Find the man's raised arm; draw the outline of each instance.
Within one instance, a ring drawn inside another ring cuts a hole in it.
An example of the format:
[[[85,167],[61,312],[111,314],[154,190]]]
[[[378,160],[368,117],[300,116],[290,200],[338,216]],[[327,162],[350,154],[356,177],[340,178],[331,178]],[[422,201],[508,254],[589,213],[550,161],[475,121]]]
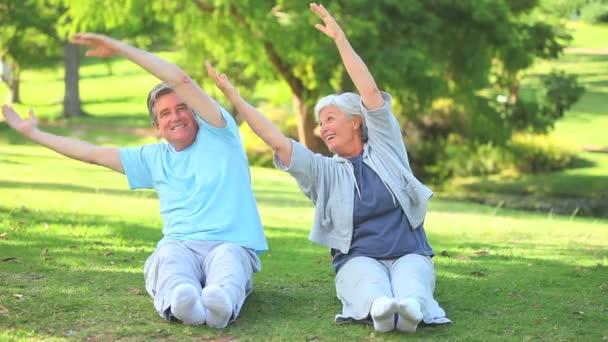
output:
[[[144,50],[136,48],[118,40],[100,34],[90,33],[79,33],[74,35],[72,40],[74,44],[90,47],[85,55],[95,57],[111,57],[116,55],[126,57],[163,81],[169,84],[194,112],[211,125],[217,127],[225,127],[225,121],[219,110],[217,103],[178,66]]]

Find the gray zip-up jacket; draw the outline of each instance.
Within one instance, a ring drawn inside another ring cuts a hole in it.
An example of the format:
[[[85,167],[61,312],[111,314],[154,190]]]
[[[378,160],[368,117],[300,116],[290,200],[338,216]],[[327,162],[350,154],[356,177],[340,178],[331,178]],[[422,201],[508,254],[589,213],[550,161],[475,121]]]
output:
[[[326,247],[337,249],[344,253],[349,251],[353,234],[353,215],[355,190],[358,196],[366,196],[360,193],[354,175],[353,167],[350,161],[337,155],[329,157],[314,153],[298,142],[292,140],[292,153],[289,167],[284,166],[276,154],[273,161],[277,168],[291,174],[296,180],[303,193],[312,200],[315,206],[315,214],[313,226],[309,239]],[[364,144],[363,161],[376,172],[404,211],[412,228],[416,229],[421,226],[424,220],[428,201],[433,194],[431,190],[416,179],[411,170],[405,146],[403,142],[400,127],[392,111],[392,98],[390,94],[382,92],[385,103],[383,107],[368,111],[361,103],[361,108],[368,131],[368,141]]]

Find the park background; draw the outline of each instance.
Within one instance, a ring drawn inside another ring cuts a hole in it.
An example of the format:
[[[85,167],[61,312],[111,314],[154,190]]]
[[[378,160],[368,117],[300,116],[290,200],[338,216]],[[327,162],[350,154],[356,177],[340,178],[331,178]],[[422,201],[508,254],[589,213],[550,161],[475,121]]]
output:
[[[423,340],[608,340],[608,299],[608,113],[608,5],[604,0],[544,1],[351,1],[325,2],[369,66],[381,88],[392,92],[414,173],[437,193],[431,202],[425,226],[436,255],[437,297],[455,324],[442,327],[423,327],[411,338]],[[128,191],[125,177],[111,171],[73,161],[26,141],[0,122],[0,340],[309,340],[401,340],[400,333],[376,334],[370,326],[336,326],[332,318],[339,310],[328,251],[307,241],[313,208],[289,176],[270,167],[271,153],[243,122],[241,132],[252,168],[252,181],[271,250],[262,255],[263,271],[256,276],[256,287],[239,319],[224,330],[164,323],[156,314],[143,286],[142,265],[160,238],[161,223],[156,195],[149,191]],[[65,39],[75,31],[99,31],[151,50],[181,66],[221,103],[231,109],[205,74],[203,63],[207,58],[228,74],[242,93],[292,137],[323,153],[327,153],[314,133],[313,105],[321,95],[352,89],[332,42],[312,27],[317,21],[302,1],[131,1],[1,0],[0,54],[3,66],[0,94],[22,114],[33,106],[42,129],[105,145],[130,146],[159,141],[146,113],[145,94],[159,81],[125,59],[90,59]]]

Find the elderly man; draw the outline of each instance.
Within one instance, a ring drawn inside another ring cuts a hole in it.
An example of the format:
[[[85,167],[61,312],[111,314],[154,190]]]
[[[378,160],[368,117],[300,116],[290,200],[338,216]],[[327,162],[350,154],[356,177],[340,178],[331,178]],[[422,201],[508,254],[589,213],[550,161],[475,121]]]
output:
[[[155,188],[160,200],[160,212],[164,223],[163,236],[154,252],[145,263],[144,272],[146,289],[153,298],[156,311],[167,321],[176,318],[186,324],[195,325],[206,324],[211,327],[222,328],[237,317],[246,298],[253,288],[253,273],[260,271],[261,265],[258,254],[268,249],[251,187],[248,163],[235,121],[180,68],[150,53],[105,36],[91,33],[82,33],[74,35],[74,43],[88,47],[87,56],[106,57],[122,55],[164,81],[150,91],[147,102],[149,114],[153,125],[166,142],[136,147],[123,148],[98,146],[82,141],[47,133],[37,128],[34,114],[31,110],[29,119],[23,119],[9,106],[3,106],[2,111],[9,125],[24,136],[35,142],[73,159],[104,166],[126,175],[131,189]]]

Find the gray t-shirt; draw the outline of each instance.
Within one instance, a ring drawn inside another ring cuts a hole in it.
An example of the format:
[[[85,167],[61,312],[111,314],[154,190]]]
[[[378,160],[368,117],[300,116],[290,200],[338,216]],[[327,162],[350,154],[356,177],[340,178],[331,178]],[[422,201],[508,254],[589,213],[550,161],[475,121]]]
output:
[[[355,178],[361,193],[361,199],[355,192],[353,219],[353,236],[350,250],[347,255],[334,248],[330,251],[333,258],[333,266],[336,272],[350,259],[357,256],[365,256],[377,259],[393,259],[409,254],[418,254],[434,257],[434,252],[429,244],[423,227],[412,230],[404,212],[375,171],[363,162],[363,152],[359,155],[350,159],[353,166]]]

